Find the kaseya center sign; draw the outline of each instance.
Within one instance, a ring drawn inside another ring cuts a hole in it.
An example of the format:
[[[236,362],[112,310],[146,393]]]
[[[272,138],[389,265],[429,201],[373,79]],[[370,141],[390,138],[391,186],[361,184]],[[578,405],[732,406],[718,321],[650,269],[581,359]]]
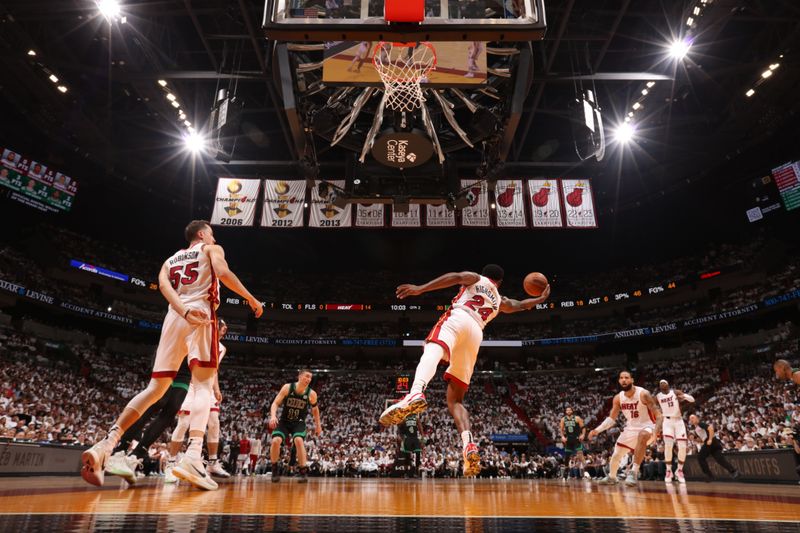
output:
[[[372,155],[378,162],[384,165],[397,168],[412,168],[426,163],[433,154],[433,145],[424,133],[418,130],[413,130],[409,132],[397,132],[393,130],[389,130],[382,133],[375,141],[372,148]]]

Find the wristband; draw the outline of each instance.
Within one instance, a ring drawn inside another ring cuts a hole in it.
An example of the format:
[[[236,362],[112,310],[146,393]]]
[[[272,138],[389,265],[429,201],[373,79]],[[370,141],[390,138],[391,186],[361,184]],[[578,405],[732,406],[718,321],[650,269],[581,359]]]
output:
[[[187,309],[183,316],[184,320],[185,319],[187,318],[188,314],[190,311],[190,309]]]

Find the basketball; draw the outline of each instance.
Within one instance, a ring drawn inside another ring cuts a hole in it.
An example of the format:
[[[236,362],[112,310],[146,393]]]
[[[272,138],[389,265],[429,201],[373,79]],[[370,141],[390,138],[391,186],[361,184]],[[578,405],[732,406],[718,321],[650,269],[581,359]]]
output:
[[[531,272],[525,278],[523,284],[524,291],[529,295],[533,297],[539,297],[547,286],[548,282],[547,278],[542,273],[536,272]]]

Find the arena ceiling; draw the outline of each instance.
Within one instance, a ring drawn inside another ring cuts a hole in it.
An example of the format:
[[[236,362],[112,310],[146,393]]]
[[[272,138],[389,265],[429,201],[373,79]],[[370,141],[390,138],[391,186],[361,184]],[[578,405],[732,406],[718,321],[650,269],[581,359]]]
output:
[[[666,216],[677,206],[700,206],[688,198],[736,198],[738,187],[774,164],[797,156],[800,28],[800,6],[791,0],[741,2],[730,0],[547,0],[548,31],[544,41],[534,43],[534,79],[503,168],[509,176],[588,176],[593,178],[602,222],[610,233],[623,224],[621,212],[645,212],[654,218]],[[257,0],[122,0],[122,19],[112,23],[99,14],[95,0],[0,0],[0,96],[7,118],[0,134],[3,143],[69,169],[81,182],[81,201],[96,206],[93,214],[125,212],[145,203],[182,216],[207,216],[216,175],[301,177],[296,131],[282,108],[273,78],[273,47],[261,35],[264,4]],[[571,128],[576,116],[570,111],[576,77],[596,89],[606,124],[620,124],[636,101],[642,106],[633,113],[637,131],[634,144],[612,146],[602,162],[578,160]],[[232,162],[190,158],[183,149],[186,119],[201,132],[208,121],[216,92],[222,87],[234,91],[246,107]],[[316,153],[322,172],[344,169],[345,150],[318,143]],[[685,60],[669,58],[669,43],[688,35],[693,43]],[[455,153],[466,169],[480,163],[473,153]],[[166,93],[172,93],[186,117],[181,119]],[[775,63],[781,64],[767,80],[761,74]],[[659,78],[652,88],[643,81],[649,73]]]

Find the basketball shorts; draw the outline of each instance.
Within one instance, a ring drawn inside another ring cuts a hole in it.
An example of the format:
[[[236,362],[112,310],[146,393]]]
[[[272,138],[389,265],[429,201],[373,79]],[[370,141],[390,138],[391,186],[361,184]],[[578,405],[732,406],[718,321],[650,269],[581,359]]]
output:
[[[294,439],[294,437],[306,438],[306,425],[304,421],[297,421],[291,422],[280,420],[278,425],[272,433],[272,438],[281,437],[285,443],[288,438]]]
[[[634,427],[632,428],[628,426],[621,433],[617,440],[616,445],[634,452],[638,442],[639,435],[641,431],[646,431],[652,434],[655,428],[655,424],[649,424],[647,425]]]
[[[662,432],[664,439],[673,439],[676,441],[687,441],[687,435],[685,423],[683,419],[678,417],[670,418],[664,417]]]
[[[195,389],[192,383],[190,382],[188,392],[179,410],[178,415],[187,415],[191,414],[191,408],[193,404],[194,400],[195,393]],[[210,412],[219,412],[220,410],[219,402],[217,402],[212,396],[212,401],[210,407]]]
[[[565,453],[570,455],[585,451],[584,450],[581,442],[577,440],[571,441],[569,439],[565,445]]]
[[[211,324],[199,326],[192,325],[170,307],[163,323],[152,374],[152,377],[175,377],[183,359],[188,356],[190,369],[197,365],[203,367],[218,368],[219,346],[215,311],[211,311]],[[201,309],[208,311],[211,307],[207,306]]]
[[[404,453],[408,453],[417,452],[421,451],[421,444],[420,440],[418,436],[414,435],[415,436],[408,436],[404,437],[401,448]]]
[[[456,308],[448,311],[442,316],[426,338],[426,342],[431,342],[440,345],[445,351],[444,360],[450,363],[444,375],[444,379],[466,389],[469,385],[483,337],[483,330],[473,317],[466,311]]]

